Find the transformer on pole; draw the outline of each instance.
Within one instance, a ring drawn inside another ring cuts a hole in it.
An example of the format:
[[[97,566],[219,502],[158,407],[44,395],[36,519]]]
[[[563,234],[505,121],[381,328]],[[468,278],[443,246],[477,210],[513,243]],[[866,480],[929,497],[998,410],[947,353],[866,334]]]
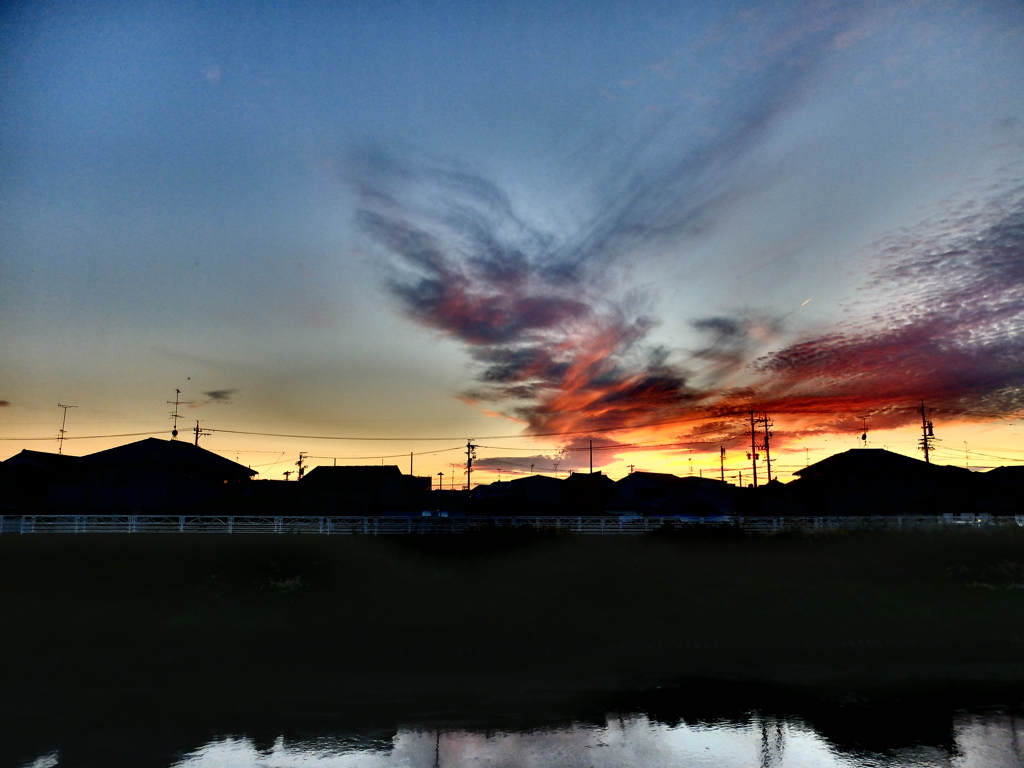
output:
[[[471,481],[472,463],[476,456],[475,450],[478,446],[473,444],[469,439],[466,447],[467,463],[466,467],[467,473],[467,485],[466,490],[471,491]]]
[[[919,447],[923,450],[926,463],[930,463],[930,456],[931,444],[935,439],[933,428],[933,422],[927,419],[927,411],[923,399],[919,411],[922,417],[922,437],[919,443]]]

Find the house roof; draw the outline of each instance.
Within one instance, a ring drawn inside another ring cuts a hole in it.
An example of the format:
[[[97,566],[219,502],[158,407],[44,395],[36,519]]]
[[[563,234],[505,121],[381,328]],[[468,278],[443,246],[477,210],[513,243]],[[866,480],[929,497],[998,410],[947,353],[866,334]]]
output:
[[[678,483],[684,479],[674,474],[642,471],[636,471],[630,473],[616,482],[621,483],[638,483],[642,482],[653,483]]]
[[[113,464],[125,466],[139,466],[186,467],[224,475],[254,476],[257,472],[205,449],[186,442],[173,440],[169,441],[155,438],[146,439],[87,455],[82,459],[94,464]]]
[[[24,467],[44,469],[65,469],[82,459],[79,457],[24,449],[17,454],[0,463],[2,467],[7,468]]]
[[[361,484],[373,483],[377,484],[403,478],[400,468],[394,465],[321,466],[313,467],[304,477],[302,482],[312,485],[319,485],[335,487],[354,483]]]
[[[555,487],[559,485],[564,481],[560,479],[538,474],[536,475],[530,475],[512,479],[507,481],[501,481],[513,485],[522,486],[526,485]]]
[[[883,449],[871,448],[855,448],[832,456],[795,472],[801,479],[823,475],[877,473],[875,474],[918,473],[940,471],[954,471],[959,468],[934,465]]]
[[[1000,482],[1013,483],[1024,483],[1024,466],[1000,466],[981,474],[983,478],[996,480]]]

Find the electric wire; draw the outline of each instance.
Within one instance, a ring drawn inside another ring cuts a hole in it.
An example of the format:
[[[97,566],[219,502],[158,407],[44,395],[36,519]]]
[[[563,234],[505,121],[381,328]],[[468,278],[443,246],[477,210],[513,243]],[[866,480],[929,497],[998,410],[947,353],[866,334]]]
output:
[[[63,439],[68,440],[99,439],[117,437],[125,437],[152,436],[162,434],[167,430],[158,430],[156,431],[99,435],[65,435]],[[0,440],[7,441],[37,441],[58,440],[59,438],[55,436],[53,437],[0,437]]]

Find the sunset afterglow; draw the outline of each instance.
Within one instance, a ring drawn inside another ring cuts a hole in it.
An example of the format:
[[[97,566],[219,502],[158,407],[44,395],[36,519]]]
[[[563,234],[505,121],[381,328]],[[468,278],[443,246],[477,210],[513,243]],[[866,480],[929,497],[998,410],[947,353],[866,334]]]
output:
[[[176,410],[179,436],[274,478],[320,464],[393,464],[449,488],[465,484],[467,442],[478,445],[473,485],[529,474],[596,470],[618,478],[635,469],[749,482],[752,416],[770,420],[772,475],[785,482],[809,463],[864,444],[918,457],[923,420],[935,424],[935,462],[982,469],[1024,462],[1024,8],[1017,2],[643,4],[593,6],[391,3],[266,6],[101,3],[14,4],[2,13],[0,136],[0,461],[26,449],[81,455],[151,435],[169,438]]]

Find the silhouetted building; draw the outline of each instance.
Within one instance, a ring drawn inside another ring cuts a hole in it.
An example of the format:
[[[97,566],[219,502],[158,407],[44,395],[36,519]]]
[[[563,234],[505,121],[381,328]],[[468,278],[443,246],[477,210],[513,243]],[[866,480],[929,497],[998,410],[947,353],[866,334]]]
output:
[[[632,511],[647,515],[663,515],[706,516],[735,514],[737,510],[737,489],[722,481],[692,476],[682,477],[670,474],[639,471],[631,473],[616,483],[618,496],[617,507],[625,511]]]
[[[87,455],[81,459],[88,473],[87,492],[87,506],[92,508],[130,510],[178,509],[217,505],[235,498],[242,484],[249,482],[256,472],[244,466],[190,443],[147,438],[133,443]]]
[[[981,473],[975,473],[979,502],[977,510],[966,510],[988,512],[994,515],[1011,515],[1024,514],[1024,466],[1003,466]]]
[[[397,466],[318,466],[308,472],[301,482],[303,503],[311,514],[322,515],[372,515],[392,513],[407,513],[429,508],[430,501],[425,496],[430,493],[431,477],[404,476]]]
[[[605,513],[613,507],[617,494],[616,483],[601,472],[591,473],[576,472],[563,481],[563,502],[566,514],[573,515],[588,515]]]
[[[497,516],[538,515],[556,515],[565,513],[563,498],[563,480],[542,475],[531,475],[508,481],[501,481],[477,487],[474,491],[474,514]]]
[[[0,512],[5,514],[65,510],[81,504],[81,491],[84,481],[84,475],[81,457],[56,454],[26,449],[0,463]]]
[[[882,449],[856,448],[827,458],[795,473],[800,479],[789,484],[796,504],[806,515],[877,515],[932,514],[962,511],[976,503],[971,494],[975,478],[968,470],[931,464]]]
[[[80,457],[72,457],[24,450],[2,464],[0,485],[5,505],[25,511],[68,513],[74,512],[193,511],[205,505],[220,505],[234,498],[241,484],[249,481],[256,472],[211,452],[188,443],[150,438]]]

